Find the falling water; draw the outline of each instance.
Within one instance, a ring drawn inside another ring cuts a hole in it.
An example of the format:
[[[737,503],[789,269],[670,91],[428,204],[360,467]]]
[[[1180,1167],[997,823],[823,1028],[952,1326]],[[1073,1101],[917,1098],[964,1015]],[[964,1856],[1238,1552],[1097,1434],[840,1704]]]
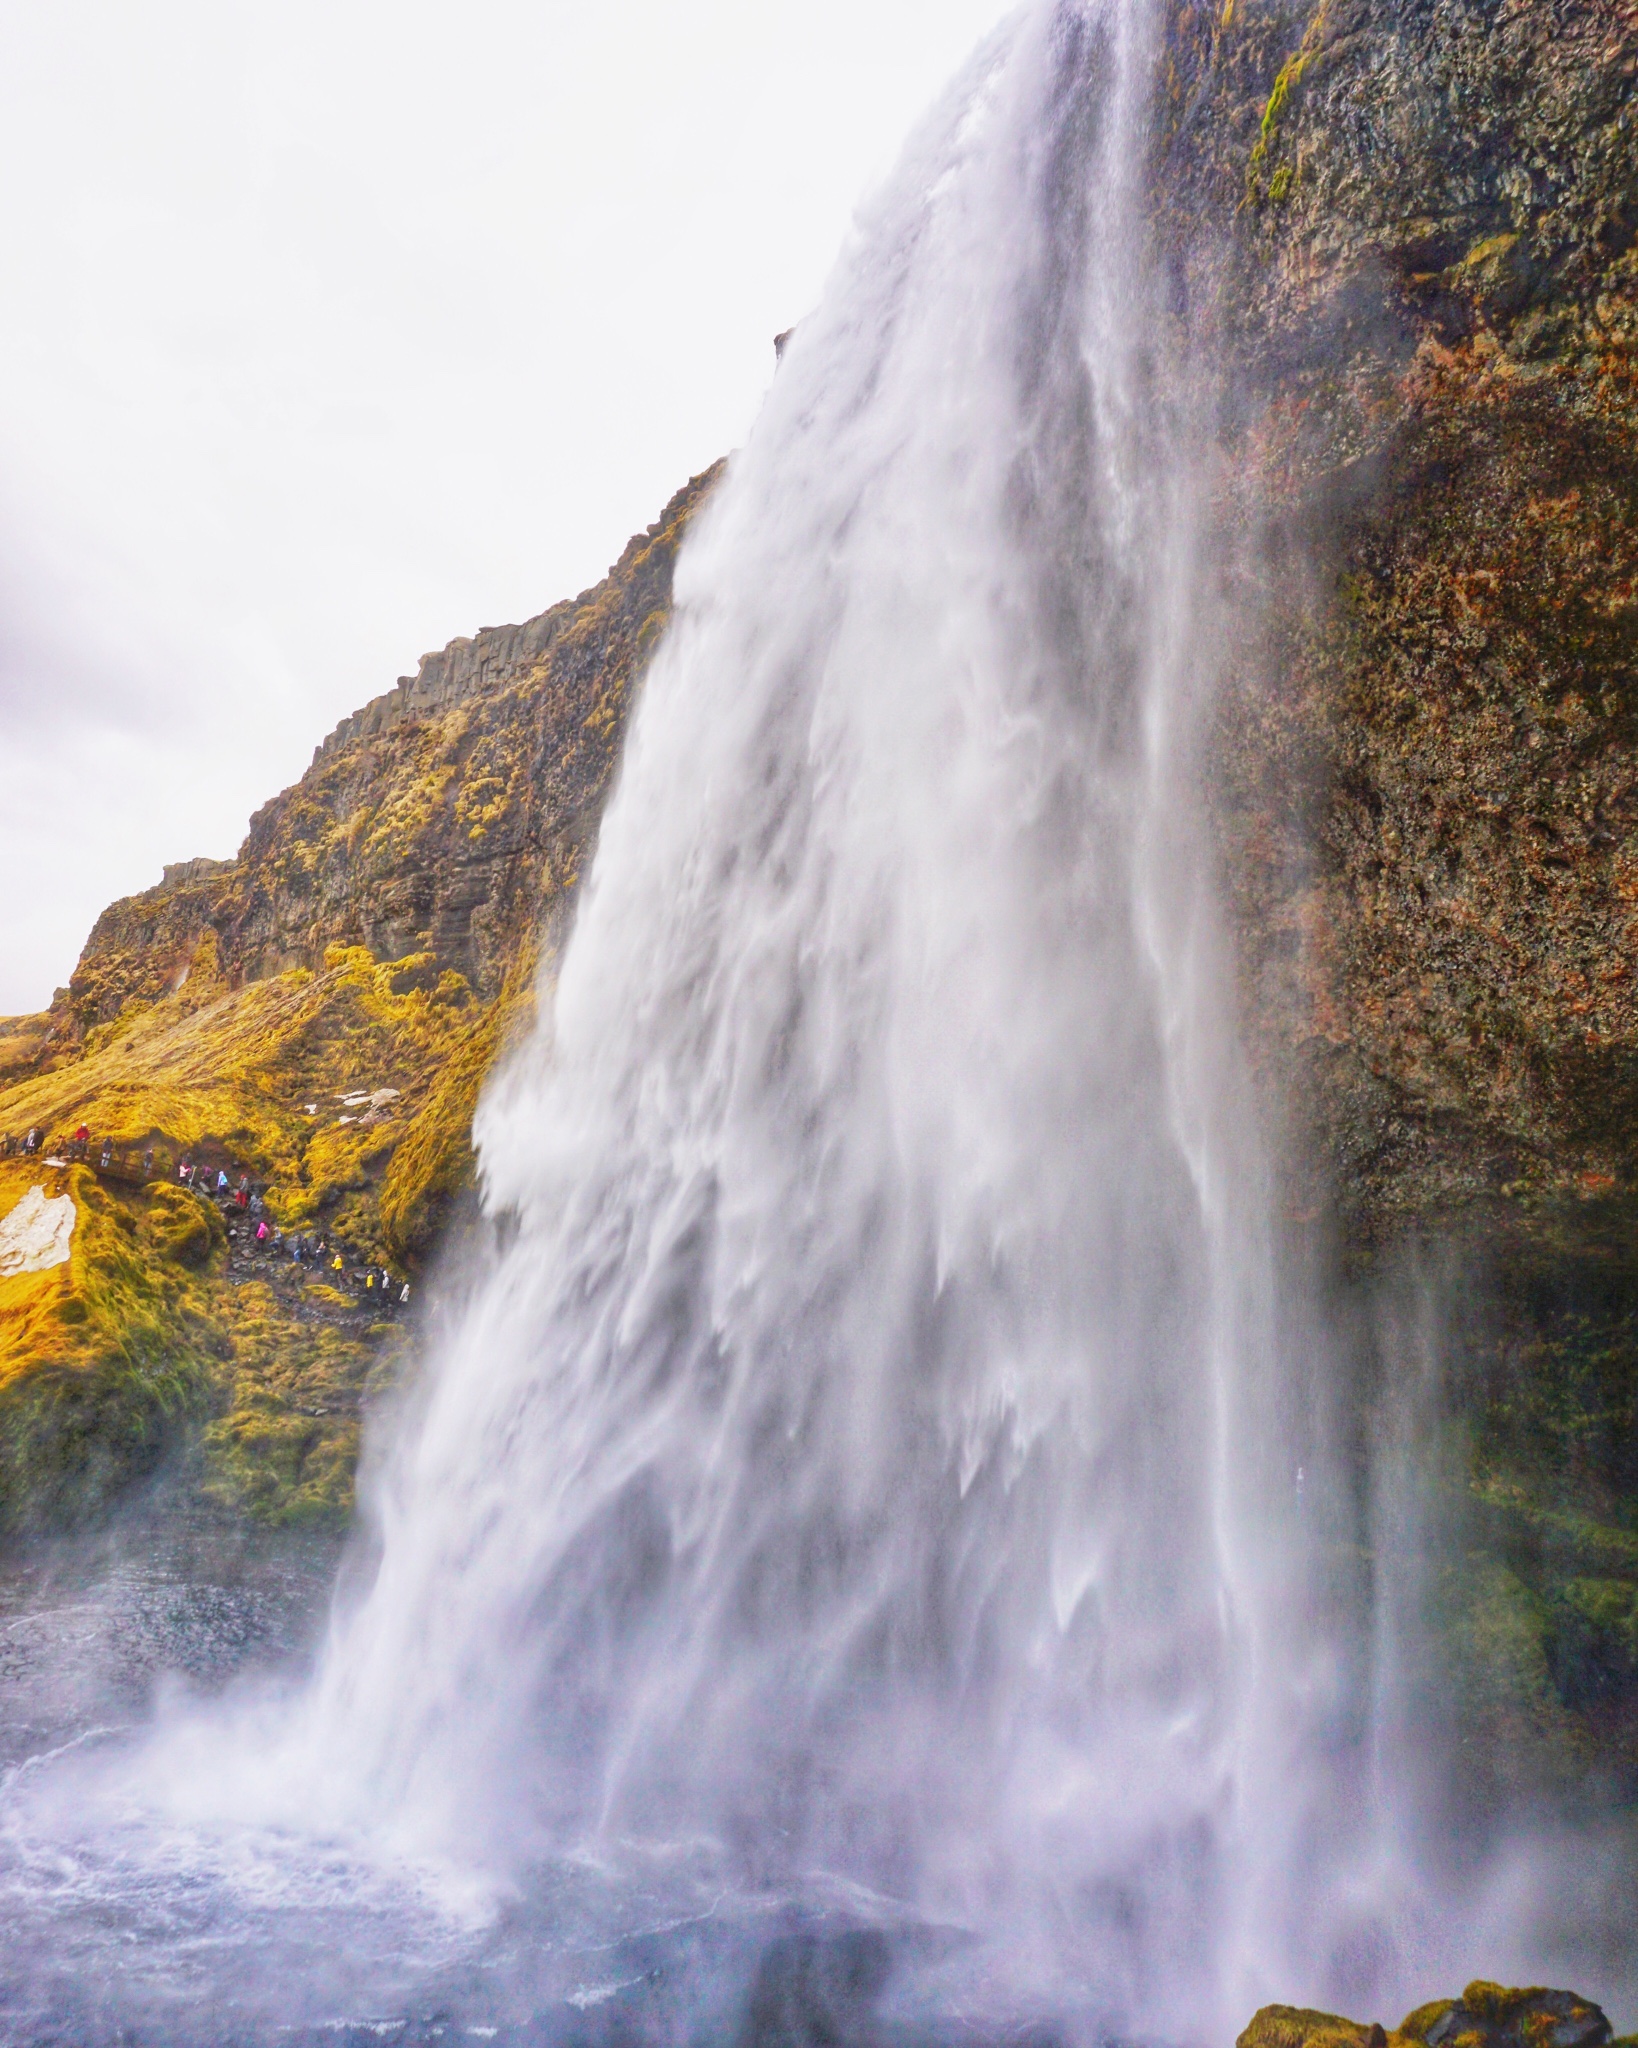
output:
[[[1282,1446],[1267,1440],[1268,1323],[1257,1158],[1239,1108],[1188,757],[1214,647],[1191,421],[1161,362],[1142,201],[1152,24],[1138,3],[1037,7],[985,48],[865,219],[678,570],[679,617],[648,678],[584,903],[538,1043],[492,1090],[478,1122],[486,1192],[509,1243],[454,1340],[381,1489],[379,1575],[336,1638],[312,1710],[336,1779],[425,1838],[518,1862],[567,1842],[692,1842],[763,1884],[823,1869],[961,1923],[1007,1923],[1041,1970],[1089,1972],[1113,2021],[1180,2026],[1214,2010],[1259,1856],[1282,1824],[1246,1810],[1274,1730],[1259,1726]]]
[[[633,1939],[622,1896],[693,1927],[776,1910],[922,1930],[921,1967],[963,2014],[1046,2012],[1087,2031],[1225,2039],[1261,1997],[1323,1990],[1353,1909],[1336,1876],[1368,1796],[1313,1535],[1327,1467],[1318,1371],[1277,1314],[1263,1169],[1238,1070],[1195,755],[1226,631],[1211,518],[1209,387],[1157,292],[1144,200],[1155,26],[1144,0],[1059,0],[1025,10],[979,52],[866,213],[678,565],[676,619],[647,677],[577,923],[535,1039],[491,1086],[477,1125],[496,1250],[375,1471],[368,1585],[342,1601],[315,1681],[297,1698],[184,1717],[74,1790],[14,1851],[53,1913],[115,1896],[156,1944],[277,1956],[278,1983],[318,1983],[347,1912],[385,1915],[375,1950],[413,1978],[421,1908],[479,1926],[531,1906],[545,1948],[577,1913]],[[253,1898],[249,1920],[180,1901]]]

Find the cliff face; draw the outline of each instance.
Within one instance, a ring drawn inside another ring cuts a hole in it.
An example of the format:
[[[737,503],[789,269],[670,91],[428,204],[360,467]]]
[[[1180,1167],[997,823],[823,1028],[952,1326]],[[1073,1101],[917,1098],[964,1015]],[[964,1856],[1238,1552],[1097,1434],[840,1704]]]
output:
[[[279,1518],[346,1510],[363,1392],[390,1368],[405,1325],[397,1304],[471,1177],[470,1122],[479,1086],[505,1035],[528,1019],[540,956],[584,862],[614,769],[630,695],[667,614],[676,546],[715,473],[686,486],[596,588],[528,623],[460,641],[336,729],[301,780],[258,813],[234,862],[180,862],[155,888],[105,910],[51,1012],[0,1026],[0,1227],[33,1188],[73,1204],[69,1257],[51,1266],[0,1270],[0,1525],[82,1512],[161,1456],[186,1451],[202,1489],[229,1506]],[[211,1182],[248,1180],[260,1213],[182,1190],[176,1179],[185,1160]],[[323,1260],[291,1258],[287,1239],[323,1236]],[[45,1141],[27,1158],[15,1149],[32,1129]]]
[[[1216,426],[1225,527],[1250,538],[1224,552],[1231,658],[1210,753],[1248,1040],[1283,1147],[1283,1180],[1295,1234],[1317,1241],[1364,1326],[1382,1327],[1383,1289],[1414,1287],[1443,1377],[1424,1414],[1426,1463],[1460,1478],[1434,1507],[1451,1559],[1430,1590],[1428,1687],[1462,1724],[1471,1769],[1493,1790],[1638,1788],[1638,235],[1638,9],[1627,0],[1331,1],[1300,7],[1230,3],[1174,12],[1163,184],[1176,300],[1227,390]],[[1384,1337],[1365,1371],[1378,1387],[1360,1427],[1382,1431],[1415,1371]]]
[[[1312,12],[1230,8],[1208,32],[1193,22],[1195,71],[1180,91],[1179,193],[1234,225],[1227,268],[1197,271],[1217,334],[1237,360],[1235,440],[1266,545],[1257,567],[1281,593],[1228,701],[1222,744],[1238,768],[1234,827],[1257,1030],[1303,1047],[1308,1120],[1330,1156],[1352,1229],[1378,1239],[1448,1203],[1605,1190],[1633,1182],[1638,995],[1632,976],[1638,859],[1638,178],[1638,8],[1628,5],[1416,7],[1333,0]]]

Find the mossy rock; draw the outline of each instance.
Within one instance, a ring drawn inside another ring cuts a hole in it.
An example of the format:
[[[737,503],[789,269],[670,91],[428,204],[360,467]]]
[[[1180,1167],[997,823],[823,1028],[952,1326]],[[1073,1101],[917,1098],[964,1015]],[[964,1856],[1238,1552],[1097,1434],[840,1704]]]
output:
[[[1432,2048],[1514,2048],[1606,2048],[1612,2037],[1610,2022],[1598,2006],[1572,1992],[1541,1987],[1512,1988],[1484,1980],[1473,1981],[1420,2038]]]
[[[150,1188],[141,1227],[143,1239],[155,1254],[194,1268],[205,1266],[212,1252],[226,1246],[226,1231],[216,1204],[181,1187],[162,1184]]]
[[[1611,2025],[1598,2006],[1572,1992],[1539,1987],[1511,1988],[1481,1980],[1469,1984],[1459,1999],[1444,1998],[1419,2005],[1390,2033],[1379,2023],[1364,2023],[1321,2011],[1275,2005],[1261,2009],[1238,2038],[1237,2048],[1611,2048]]]
[[[1365,2024],[1323,2011],[1272,2004],[1259,2010],[1237,2039],[1236,2048],[1382,2048],[1387,2037],[1380,2025]]]

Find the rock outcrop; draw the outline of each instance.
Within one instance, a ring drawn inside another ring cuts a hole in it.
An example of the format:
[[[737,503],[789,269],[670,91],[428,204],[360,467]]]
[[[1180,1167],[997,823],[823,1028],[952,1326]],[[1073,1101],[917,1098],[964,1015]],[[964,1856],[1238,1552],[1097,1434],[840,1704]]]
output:
[[[1572,1992],[1539,1988],[1514,1989],[1477,1980],[1457,1998],[1440,1998],[1417,2008],[1391,2030],[1315,2010],[1275,2005],[1261,2009],[1238,2037],[1236,2048],[1493,2048],[1630,2048],[1632,2035],[1614,2042],[1611,2024],[1598,2006]]]

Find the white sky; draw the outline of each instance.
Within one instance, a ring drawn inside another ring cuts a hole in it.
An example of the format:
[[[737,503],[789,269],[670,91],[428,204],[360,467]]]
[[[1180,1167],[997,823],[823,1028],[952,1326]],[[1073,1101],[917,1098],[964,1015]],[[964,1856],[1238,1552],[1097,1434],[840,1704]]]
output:
[[[44,1006],[105,902],[157,882],[162,862],[236,850],[250,811],[301,773],[324,732],[456,634],[528,616],[592,583],[685,478],[741,439],[773,368],[772,336],[812,305],[860,195],[1007,0],[631,0],[624,6],[517,0],[0,0],[0,1014]]]

